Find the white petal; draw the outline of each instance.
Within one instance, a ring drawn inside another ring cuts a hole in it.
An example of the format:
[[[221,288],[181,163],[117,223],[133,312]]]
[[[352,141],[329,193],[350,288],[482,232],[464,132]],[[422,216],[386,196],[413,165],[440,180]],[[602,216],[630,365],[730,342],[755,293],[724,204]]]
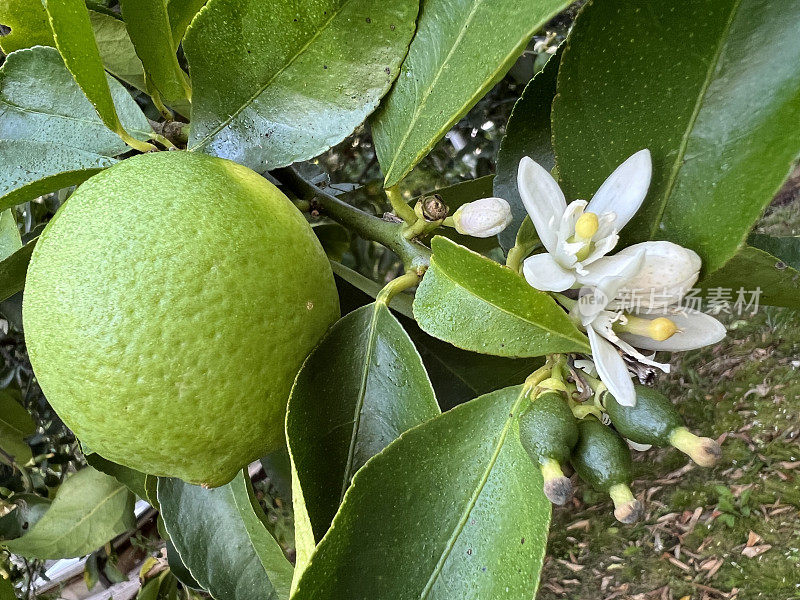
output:
[[[579,276],[578,281],[581,285],[596,287],[604,294],[609,304],[617,295],[619,289],[625,285],[627,281],[637,273],[644,258],[644,250],[632,256],[607,256],[596,260],[586,267],[588,274]]]
[[[679,303],[683,297],[697,281],[702,262],[699,256],[693,251],[668,241],[650,241],[633,245],[620,251],[616,256],[633,255],[643,250],[645,251],[645,257],[639,272],[627,282],[620,292],[626,301],[630,301],[627,309],[660,309],[670,305]]]
[[[523,264],[523,273],[528,283],[533,287],[542,291],[560,292],[569,289],[575,282],[575,276],[570,270],[566,270],[557,263],[549,253],[542,253],[526,258]]]
[[[638,210],[643,202],[648,190],[652,173],[652,164],[649,150],[645,149],[634,154],[619,166],[604,182],[595,194],[587,207],[587,211],[599,214],[613,212],[617,214],[616,225],[617,230],[622,229]]]
[[[674,308],[657,313],[637,315],[650,320],[660,317],[667,317],[675,323],[679,331],[666,340],[660,342],[647,337],[620,332],[619,336],[635,347],[647,350],[660,351],[682,351],[694,349],[717,343],[725,337],[726,333],[725,326],[712,316],[686,308]]]
[[[523,157],[519,164],[518,177],[518,189],[524,205],[545,248],[550,252],[554,251],[557,239],[557,230],[567,205],[564,195],[557,183],[546,169],[528,157]]]
[[[618,403],[624,406],[634,406],[636,402],[635,389],[626,364],[613,345],[601,337],[593,328],[589,327],[587,330],[594,362],[601,380],[606,386]]]
[[[575,234],[575,225],[578,219],[584,212],[587,202],[584,200],[575,200],[568,205],[563,215],[559,225],[558,234],[560,241],[565,241]]]
[[[652,444],[641,444],[634,442],[630,439],[626,439],[629,446],[633,449],[637,451],[646,451],[652,448]]]

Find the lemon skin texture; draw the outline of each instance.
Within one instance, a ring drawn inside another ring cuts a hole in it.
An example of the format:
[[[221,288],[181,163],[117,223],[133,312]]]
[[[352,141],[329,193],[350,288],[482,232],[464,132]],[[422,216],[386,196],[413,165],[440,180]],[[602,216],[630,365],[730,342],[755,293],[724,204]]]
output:
[[[332,271],[322,248],[301,213],[273,184],[245,167],[223,159],[182,151],[143,154],[123,161],[87,180],[75,191],[43,231],[30,261],[23,301],[23,325],[32,366],[47,400],[82,442],[107,459],[149,474],[177,477],[191,483],[214,487],[227,483],[245,465],[282,445],[285,408],[292,382],[305,357],[340,314]]]

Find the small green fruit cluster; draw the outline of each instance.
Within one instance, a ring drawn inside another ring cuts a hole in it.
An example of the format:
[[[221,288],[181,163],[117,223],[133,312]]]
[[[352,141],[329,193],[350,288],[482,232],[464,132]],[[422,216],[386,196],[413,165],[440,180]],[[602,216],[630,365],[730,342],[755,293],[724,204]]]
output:
[[[609,494],[615,506],[614,515],[622,523],[633,523],[643,516],[643,507],[630,490],[632,479],[632,459],[625,438],[633,442],[663,447],[671,445],[683,451],[701,466],[713,466],[721,455],[720,447],[714,440],[696,436],[689,432],[673,404],[665,396],[650,388],[637,385],[637,404],[632,407],[622,406],[609,394],[605,395],[604,408],[613,426],[607,426],[591,414],[577,420],[562,391],[547,390],[535,396],[530,405],[520,416],[519,425],[520,441],[532,460],[540,465],[544,481],[544,494],[553,504],[563,505],[572,497],[572,483],[562,472],[562,465],[569,461],[580,478],[597,490]]]

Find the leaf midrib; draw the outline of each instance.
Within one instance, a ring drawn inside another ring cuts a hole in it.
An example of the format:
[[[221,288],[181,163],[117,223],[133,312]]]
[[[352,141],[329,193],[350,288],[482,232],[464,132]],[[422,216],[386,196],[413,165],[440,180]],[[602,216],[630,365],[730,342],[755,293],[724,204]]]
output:
[[[667,182],[666,188],[661,198],[659,210],[656,217],[653,221],[649,235],[649,239],[655,239],[665,212],[667,204],[675,187],[679,173],[684,163],[684,158],[690,138],[699,115],[707,93],[713,79],[721,56],[727,42],[733,22],[741,4],[742,0],[735,0],[726,23],[720,36],[720,40],[710,62],[702,85],[685,130],[682,136],[680,145]]]
[[[426,599],[436,581],[441,573],[477,502],[487,482],[503,448],[513,420],[516,416],[517,412],[525,398],[524,388],[520,388],[519,394],[511,408],[502,429],[494,450],[486,467],[462,514],[435,567],[420,595],[419,600]]]
[[[249,106],[285,71],[294,64],[299,57],[309,48],[351,1],[352,0],[344,0],[342,3],[321,26],[296,53],[261,86],[235,111],[190,148],[187,148],[188,151],[194,151],[204,146],[217,134],[233,122],[236,117]]]
[[[348,449],[348,454],[343,476],[339,502],[340,505],[349,486],[349,474],[352,468],[353,464],[356,443],[360,427],[361,413],[364,403],[369,372],[377,336],[377,321],[381,304],[377,301],[373,303],[373,309],[369,326],[369,334],[358,394],[355,405],[353,429]]]
[[[128,491],[126,487],[120,484],[118,488],[106,496],[92,509],[77,521],[75,522],[73,526],[66,530],[59,536],[51,540],[48,540],[47,544],[41,547],[43,550],[51,549],[57,546],[57,544],[69,534],[73,533],[77,528],[94,514],[108,502],[120,493],[127,493]],[[24,535],[23,538],[19,538],[20,540],[24,540]]]
[[[431,263],[437,267],[437,272],[453,283],[453,285],[465,290],[482,302],[496,309],[505,314],[518,319],[535,327],[566,340],[573,342],[581,342],[588,351],[589,347],[581,341],[572,337],[568,337],[563,333],[554,330],[539,323],[532,321],[527,318],[515,313],[510,312],[509,310],[498,305],[475,293],[469,288],[448,275],[442,268],[437,265],[435,259]]]

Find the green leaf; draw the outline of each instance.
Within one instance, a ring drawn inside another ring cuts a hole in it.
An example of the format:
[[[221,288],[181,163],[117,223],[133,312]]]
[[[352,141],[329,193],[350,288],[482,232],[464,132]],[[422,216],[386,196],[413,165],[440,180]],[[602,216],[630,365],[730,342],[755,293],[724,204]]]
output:
[[[102,123],[91,104],[83,95],[55,49],[46,46],[16,51],[8,56],[0,71],[0,107],[4,116],[0,121],[0,161],[5,166],[0,175],[0,208],[6,208],[58,189],[78,184],[93,174],[115,162],[112,157],[128,151],[127,146]],[[143,137],[148,137],[149,124],[142,111],[121,84],[108,77],[109,84],[123,122],[130,130]]]
[[[173,40],[176,47],[179,45],[189,25],[194,17],[202,7],[206,4],[207,0],[167,0],[167,7]]]
[[[30,447],[24,438],[33,434],[36,429],[36,425],[29,413],[17,400],[9,390],[0,390],[0,449],[13,457],[16,463],[23,465],[33,458]],[[0,453],[0,463],[9,464],[4,455]]]
[[[392,299],[391,308],[400,313],[400,320],[419,352],[432,383],[438,403],[443,408],[451,408],[475,397],[498,389],[522,383],[529,374],[542,365],[541,358],[510,358],[493,356],[466,351],[428,335],[417,325],[412,312],[412,297],[408,294],[399,294]],[[346,314],[370,302],[381,289],[380,285],[337,263],[332,263],[340,298],[342,314]]]
[[[14,586],[10,578],[7,579],[0,577],[0,600],[17,600]]]
[[[571,2],[563,0],[425,0],[419,20],[417,31],[394,87],[373,119],[372,126],[377,155],[384,174],[386,187],[396,184],[417,164],[458,120],[508,71],[536,31],[552,17]]]
[[[529,286],[521,276],[495,262],[441,237],[435,237],[432,243],[433,255],[430,266],[417,290],[413,306],[414,315],[421,328],[429,334],[464,349],[485,354],[510,357],[533,357],[552,353],[589,352],[588,340],[576,327],[567,314],[550,296]]]
[[[14,214],[10,208],[0,213],[0,261],[8,257],[21,248],[22,244],[21,238]]]
[[[168,103],[187,99],[192,96],[188,78],[179,65],[177,55],[177,44],[173,39],[166,0],[121,0],[120,5],[125,24],[138,56],[141,60],[145,70],[163,100]]]
[[[140,90],[145,91],[144,69],[137,55],[124,23],[121,19],[107,14],[89,10],[90,18],[95,37],[104,67],[111,74]],[[123,123],[126,121],[121,116]]]
[[[27,534],[20,538],[2,543],[10,552],[30,558],[47,559],[71,558],[87,554],[136,525],[133,511],[134,499],[129,490],[113,478],[90,467],[86,467],[68,478],[59,488],[50,508]]]
[[[433,390],[420,357],[406,332],[384,304],[377,301],[353,311],[337,322],[305,362],[297,377],[289,400],[286,424],[287,439],[316,540],[321,539],[327,530],[355,473],[369,459],[405,431],[439,414]]]
[[[298,585],[292,600],[329,599],[368,600],[451,600],[457,598],[500,598],[530,600],[535,594],[543,560],[551,509],[543,495],[541,475],[520,444],[516,419],[523,399],[520,387],[505,389],[473,400],[410,430],[365,465],[356,475],[329,532],[320,543]]]
[[[241,471],[230,483],[216,489],[206,489],[188,484],[177,479],[158,478],[158,499],[166,529],[182,560],[194,579],[217,600],[287,599],[293,570],[278,544],[269,533],[264,524],[265,516],[254,498],[249,478]]]
[[[752,245],[745,246],[721,268],[702,279],[698,287],[704,290],[707,302],[710,297],[729,300],[731,311],[741,314],[748,314],[759,305],[770,305],[794,308],[800,308],[800,238],[793,237],[777,238],[761,235],[753,235],[748,239]],[[757,298],[757,303],[747,309],[747,305]],[[736,304],[741,301],[741,312]]]
[[[170,570],[178,579],[183,584],[194,589],[203,589],[194,579],[189,571],[183,563],[181,558],[171,540],[165,540],[167,559]]]
[[[89,100],[104,124],[127,144],[140,151],[147,151],[153,149],[149,144],[139,141],[136,131],[128,132],[119,117],[94,35],[88,9],[82,0],[43,0],[54,35],[56,46],[70,72],[88,100]],[[146,140],[149,134],[141,138]]]
[[[16,494],[10,499],[10,503],[16,506],[12,511],[0,517],[0,540],[7,540],[20,537],[37,523],[50,507],[51,501],[47,498],[31,493]]]
[[[102,472],[113,477],[120,483],[124,485],[133,493],[141,499],[147,500],[148,496],[145,487],[145,483],[147,478],[147,474],[135,470],[108,460],[96,453],[92,452],[84,452],[84,457],[89,465]]]
[[[593,1],[584,8],[570,36],[560,68],[557,97],[553,106],[553,133],[558,169],[567,197],[588,199],[615,167],[635,151],[647,147],[652,152],[654,171],[648,199],[635,218],[623,230],[625,244],[650,239],[667,239],[698,251],[709,274],[735,255],[761,213],[785,179],[800,148],[800,136],[786,124],[800,122],[800,39],[794,26],[800,19],[800,3],[764,2],[757,0],[712,0],[702,3],[623,0],[616,2]]]
[[[0,0],[0,23],[10,28],[10,32],[4,36],[0,37],[0,48],[4,54],[9,54],[20,49],[38,45],[53,45],[52,32],[48,21],[47,14],[40,0]]]
[[[548,170],[554,168],[555,160],[551,140],[551,105],[556,92],[556,83],[561,52],[556,55],[551,56],[544,68],[528,83],[519,99],[515,104],[506,127],[506,133],[503,139],[498,153],[493,195],[507,200],[512,208],[513,221],[498,237],[501,246],[506,250],[514,246],[517,233],[527,213],[518,191],[517,176],[520,160],[527,155]]]
[[[228,158],[261,172],[314,157],[345,138],[372,112],[397,75],[413,31],[419,0],[320,0],[316,2],[266,3],[261,0],[211,0],[191,24],[183,41],[193,83],[193,106],[189,148]]]
[[[28,266],[33,250],[38,239],[38,236],[27,243],[23,247],[1,261],[0,262],[0,301],[7,299],[23,289]]]
[[[800,237],[796,236],[788,236],[780,237],[761,234],[751,234],[747,240],[750,245],[770,253],[778,258],[787,265],[797,270],[800,270]]]

